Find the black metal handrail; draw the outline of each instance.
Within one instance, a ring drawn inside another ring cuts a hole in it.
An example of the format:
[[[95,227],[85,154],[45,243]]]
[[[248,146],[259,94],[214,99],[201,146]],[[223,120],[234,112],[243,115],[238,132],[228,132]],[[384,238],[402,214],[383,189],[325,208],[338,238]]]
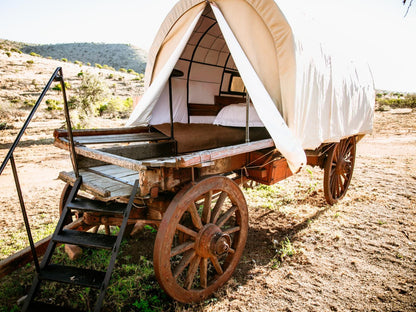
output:
[[[79,175],[78,167],[76,161],[76,157],[71,124],[66,93],[65,84],[64,84],[62,68],[58,67],[54,72],[39,97],[13,143],[0,167],[0,176],[10,159],[10,162],[12,167],[13,175],[24,221],[36,270],[39,274],[40,270],[39,263],[29,224],[20,184],[18,177],[17,169],[14,158],[14,152],[27,128],[47,92],[54,81],[58,81],[60,82],[64,100],[64,110],[70,144],[70,150],[71,160],[75,175],[78,177]]]

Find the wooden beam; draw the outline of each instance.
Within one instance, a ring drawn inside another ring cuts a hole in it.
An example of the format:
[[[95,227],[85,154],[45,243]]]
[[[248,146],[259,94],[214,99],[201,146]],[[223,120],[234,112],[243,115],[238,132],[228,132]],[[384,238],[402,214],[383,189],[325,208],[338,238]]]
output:
[[[21,267],[33,260],[33,256],[30,247],[28,247],[16,253],[1,261],[0,262],[0,278],[1,278],[7,275]],[[42,256],[46,251],[48,245],[51,238],[51,236],[49,236],[35,243],[35,247],[36,251],[38,257]]]

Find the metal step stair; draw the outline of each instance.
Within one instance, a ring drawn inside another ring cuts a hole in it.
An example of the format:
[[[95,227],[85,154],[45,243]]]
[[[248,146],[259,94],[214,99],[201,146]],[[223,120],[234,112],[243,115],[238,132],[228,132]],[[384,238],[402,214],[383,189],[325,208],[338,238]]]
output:
[[[63,312],[82,312],[82,311],[74,309],[48,304],[40,302],[33,301],[27,311],[30,312],[58,312],[56,311]]]
[[[117,236],[112,236],[79,231],[64,229],[56,236],[52,238],[54,242],[75,245],[92,248],[106,249],[111,250],[114,246],[116,242]]]
[[[22,311],[78,311],[59,306],[55,306],[38,302],[34,300],[39,289],[41,283],[49,281],[98,289],[99,293],[93,312],[100,311],[116,260],[116,259],[127,224],[128,220],[138,188],[138,179],[135,183],[128,204],[114,203],[106,203],[94,200],[76,197],[82,183],[82,178],[80,175],[76,180],[65,204],[56,228],[40,266],[40,271],[35,276],[31,287],[23,306]],[[87,269],[50,263],[56,247],[58,243],[76,245],[84,247],[111,250],[111,258],[106,272]],[[64,229],[65,223],[65,219],[71,214],[71,210],[76,210],[98,212],[107,212],[123,214],[123,220],[119,232],[117,236],[112,236]]]

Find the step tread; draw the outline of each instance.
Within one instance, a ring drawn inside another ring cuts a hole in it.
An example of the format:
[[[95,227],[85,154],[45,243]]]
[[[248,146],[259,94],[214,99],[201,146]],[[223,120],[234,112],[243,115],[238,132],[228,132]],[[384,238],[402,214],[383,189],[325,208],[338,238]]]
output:
[[[41,302],[34,301],[30,303],[30,304],[27,311],[30,312],[54,312],[58,311],[63,312],[82,312],[82,310],[79,310],[61,306],[56,305],[48,304]]]
[[[42,280],[46,280],[64,283],[68,284],[77,285],[99,289],[100,288],[105,276],[105,272],[93,270],[67,266],[58,265],[54,264],[50,264],[40,271],[39,278]]]
[[[57,235],[53,237],[53,241],[68,244],[77,245],[85,247],[89,247],[107,249],[111,250],[116,242],[117,236],[113,236],[100,234],[91,233],[87,232],[64,229]]]
[[[113,202],[108,202],[108,203],[100,201],[83,198],[76,198],[70,202],[67,207],[70,209],[73,209],[86,211],[101,212],[116,213],[123,214],[128,204]]]

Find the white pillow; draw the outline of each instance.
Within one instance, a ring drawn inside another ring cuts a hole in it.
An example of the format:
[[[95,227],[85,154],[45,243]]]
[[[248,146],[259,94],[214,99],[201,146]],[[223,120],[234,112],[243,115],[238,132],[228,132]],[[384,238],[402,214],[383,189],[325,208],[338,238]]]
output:
[[[246,127],[246,103],[241,103],[237,104],[233,104],[223,107],[216,117],[213,123],[215,125],[227,126],[234,127]],[[252,104],[250,104],[249,113],[249,127],[265,127],[261,121],[258,116],[257,112]]]

